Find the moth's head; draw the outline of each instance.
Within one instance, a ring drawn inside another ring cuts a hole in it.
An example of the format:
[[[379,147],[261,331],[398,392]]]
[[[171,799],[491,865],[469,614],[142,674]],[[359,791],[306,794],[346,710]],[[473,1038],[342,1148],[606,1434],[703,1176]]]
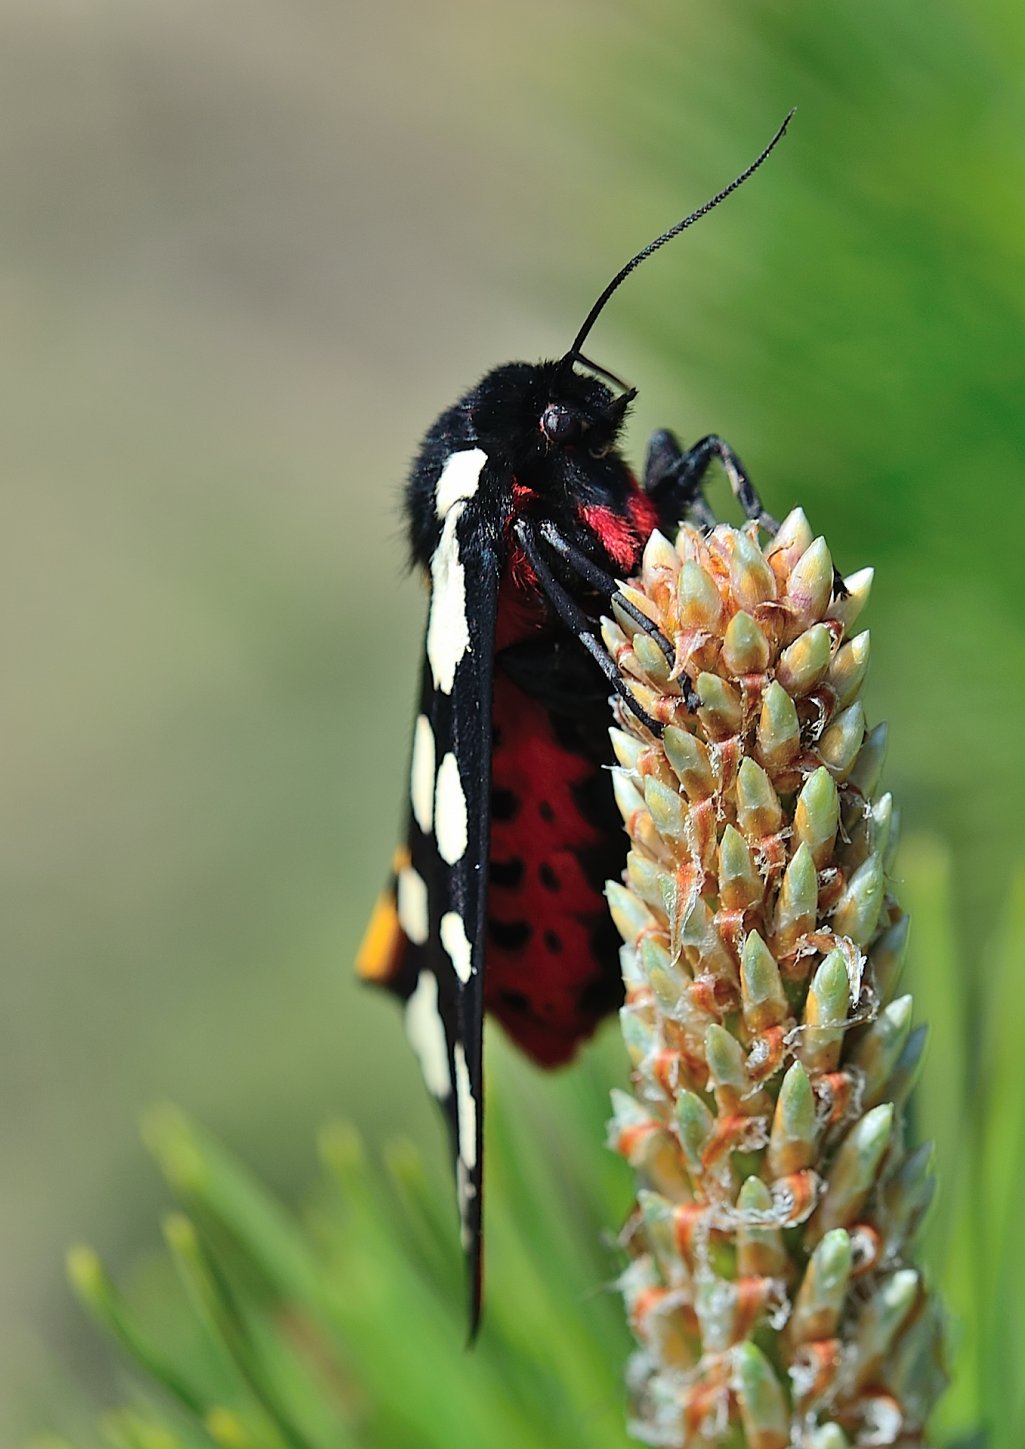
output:
[[[492,458],[501,458],[519,472],[541,465],[555,453],[573,452],[582,456],[603,457],[615,448],[630,404],[635,394],[632,389],[615,393],[606,383],[574,366],[568,358],[535,364],[511,363],[488,373],[471,395],[469,409],[472,428],[479,446]]]

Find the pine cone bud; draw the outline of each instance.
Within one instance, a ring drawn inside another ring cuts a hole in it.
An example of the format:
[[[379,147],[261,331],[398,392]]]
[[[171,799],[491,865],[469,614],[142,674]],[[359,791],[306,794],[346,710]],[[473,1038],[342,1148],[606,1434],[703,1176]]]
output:
[[[634,1095],[616,1093],[610,1139],[638,1175],[637,1206],[623,1233],[630,1262],[621,1284],[638,1349],[628,1370],[638,1439],[681,1449],[923,1445],[926,1417],[945,1384],[941,1314],[910,1255],[932,1188],[929,1150],[907,1148],[901,1110],[922,1053],[924,1031],[912,1031],[911,998],[897,993],[908,922],[886,887],[896,837],[891,798],[878,793],[886,730],[868,728],[859,696],[869,659],[869,635],[852,632],[872,584],[866,569],[835,590],[830,550],[795,509],[763,551],[754,528],[681,529],[676,546],[654,534],[628,596],[677,646],[675,669],[625,610],[604,625],[604,639],[637,700],[665,729],[656,741],[626,708],[618,707],[616,795],[631,842],[623,884],[609,883],[609,904],[623,939],[623,1032],[633,1070]]]

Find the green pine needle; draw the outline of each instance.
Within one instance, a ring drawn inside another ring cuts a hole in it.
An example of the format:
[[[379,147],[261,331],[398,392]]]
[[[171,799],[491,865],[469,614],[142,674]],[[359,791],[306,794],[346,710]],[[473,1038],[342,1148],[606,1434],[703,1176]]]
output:
[[[257,1449],[345,1449],[349,1446],[431,1449],[458,1443],[533,1447],[549,1436],[562,1445],[622,1449],[626,1442],[619,1372],[629,1344],[612,1283],[617,1265],[600,1240],[609,1194],[589,1186],[608,1180],[606,1163],[589,1171],[587,1158],[601,1155],[606,1082],[617,1073],[615,1037],[611,1034],[587,1068],[556,1085],[563,1106],[556,1124],[541,1125],[535,1105],[510,1113],[500,1102],[490,1111],[489,1260],[495,1279],[484,1331],[472,1354],[465,1351],[465,1299],[450,1186],[441,1163],[429,1167],[413,1145],[394,1141],[373,1159],[348,1125],[326,1128],[319,1142],[323,1171],[302,1221],[286,1210],[205,1133],[172,1107],[149,1113],[143,1132],[182,1208],[166,1221],[165,1236],[181,1285],[166,1275],[156,1304],[119,1291],[88,1248],[70,1256],[71,1281],[88,1310],[142,1371],[145,1407],[106,1416],[101,1433],[118,1449],[190,1449],[197,1444]],[[514,1100],[538,1095],[531,1074],[509,1057],[497,1068],[504,1078],[525,1079]],[[616,1212],[625,1210],[627,1183],[617,1172]]]

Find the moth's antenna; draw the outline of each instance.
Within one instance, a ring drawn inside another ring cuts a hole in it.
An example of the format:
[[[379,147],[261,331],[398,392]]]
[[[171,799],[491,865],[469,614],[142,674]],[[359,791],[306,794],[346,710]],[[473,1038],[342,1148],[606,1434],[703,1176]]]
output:
[[[578,362],[594,373],[604,377],[622,389],[627,390],[629,385],[617,375],[586,357],[580,351],[569,355],[574,362]]]
[[[784,135],[797,107],[789,111],[772,139],[756,159],[728,185],[707,202],[649,243],[626,263],[602,292],[588,314],[564,360],[571,365],[580,358],[580,350],[599,315],[614,292],[636,267],[685,229],[706,215],[743,184],[764,162]]]

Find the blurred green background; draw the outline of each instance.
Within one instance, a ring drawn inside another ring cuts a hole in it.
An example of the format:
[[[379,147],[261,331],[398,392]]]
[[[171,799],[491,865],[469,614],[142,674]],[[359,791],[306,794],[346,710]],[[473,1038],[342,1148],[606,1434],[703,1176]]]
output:
[[[1025,10],[1000,0],[913,8],[833,0],[457,3],[195,0],[6,0],[0,25],[0,435],[9,512],[3,533],[6,723],[3,766],[5,962],[0,1067],[4,1185],[0,1210],[0,1398],[25,1422],[24,1386],[53,1351],[105,1390],[108,1361],[70,1303],[61,1271],[65,1243],[87,1235],[117,1268],[150,1244],[159,1191],[135,1140],[140,1107],[170,1097],[214,1128],[288,1196],[312,1175],[314,1125],[333,1113],[354,1117],[372,1137],[400,1128],[441,1150],[395,1011],[352,985],[349,964],[399,824],[422,596],[405,574],[396,499],[409,456],[434,413],[495,362],[560,352],[602,285],[628,254],[743,168],[794,103],[799,113],[782,148],[752,185],[632,279],[591,338],[591,353],[641,387],[630,443],[638,460],[651,426],[724,434],[738,448],[777,515],[799,500],[845,571],[874,563],[872,713],[892,721],[889,779],[909,830],[934,834],[950,853],[949,906],[969,1024],[980,1016],[992,928],[1022,846],[1025,661],[1021,599],[1025,439]],[[979,1063],[970,1050],[951,1080],[946,1151],[982,1128],[972,1104]],[[999,1004],[1025,1034],[1025,991]]]

